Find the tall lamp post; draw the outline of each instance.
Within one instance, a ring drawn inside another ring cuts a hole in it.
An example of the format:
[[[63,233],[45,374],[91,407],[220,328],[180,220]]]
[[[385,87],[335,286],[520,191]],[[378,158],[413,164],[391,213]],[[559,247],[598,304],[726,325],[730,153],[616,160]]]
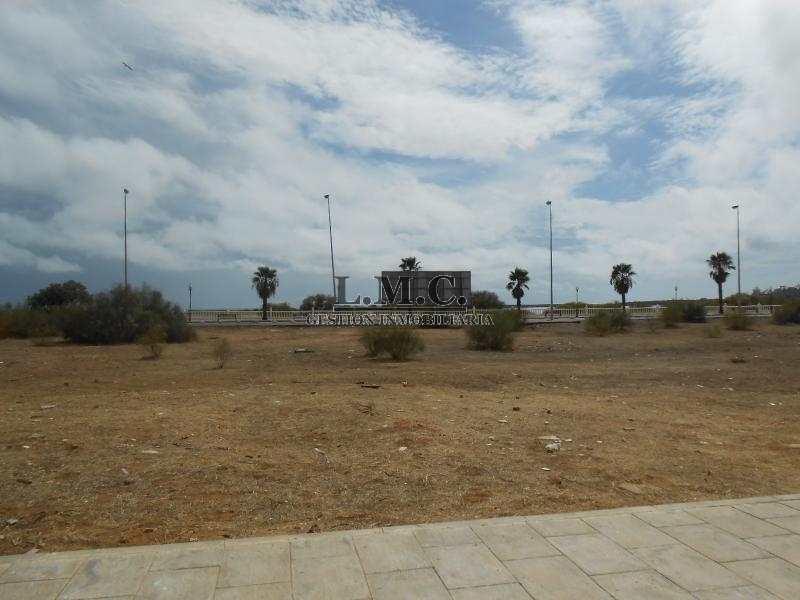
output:
[[[577,285],[575,289],[576,291],[576,302],[575,317],[578,318],[579,314],[579,299],[578,301],[579,288]]]
[[[130,191],[126,188],[123,189],[124,195],[124,287],[127,291],[128,287],[128,277],[127,244],[127,196]]]
[[[188,311],[188,321],[191,322],[192,320],[192,285],[190,282],[188,285],[189,300]]]
[[[674,287],[675,296],[675,300],[677,303],[678,297],[678,287],[676,284]]]
[[[740,304],[741,296],[741,274],[740,251],[740,233],[739,210],[739,205],[733,205],[732,208],[736,211],[737,227],[737,306],[741,305]]]
[[[553,248],[552,225],[552,206],[551,201],[547,200],[546,204],[549,208],[549,231],[550,253],[550,319],[553,320]]]
[[[332,224],[331,217],[330,200],[330,196],[331,195],[327,194],[323,196],[327,201],[328,206],[329,226],[330,245],[331,257],[332,282],[333,296],[336,300],[336,284],[334,264],[334,259],[332,237]]]

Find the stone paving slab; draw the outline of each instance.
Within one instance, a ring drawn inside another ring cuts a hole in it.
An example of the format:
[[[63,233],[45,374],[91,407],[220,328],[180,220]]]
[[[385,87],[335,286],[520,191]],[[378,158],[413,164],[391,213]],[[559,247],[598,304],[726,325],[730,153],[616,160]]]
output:
[[[368,600],[532,600],[800,600],[800,494],[788,495],[515,517],[222,541],[7,556],[0,556],[0,600]]]

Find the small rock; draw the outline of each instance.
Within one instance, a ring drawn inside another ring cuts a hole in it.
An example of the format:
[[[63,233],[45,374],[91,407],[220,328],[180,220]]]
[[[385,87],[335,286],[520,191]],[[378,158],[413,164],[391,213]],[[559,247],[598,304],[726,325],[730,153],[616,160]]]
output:
[[[362,384],[361,386],[362,388],[379,389],[381,386],[377,384]]]
[[[19,519],[14,518],[10,518],[5,521],[7,525],[12,526],[19,522]]]
[[[551,469],[547,467],[541,467],[541,470],[546,471],[551,471]]]
[[[398,448],[399,453],[400,452],[405,452],[408,448],[406,446],[402,446]]]
[[[498,419],[497,422],[500,423],[508,423],[508,420],[506,419]]]
[[[46,405],[41,405],[40,408],[42,410],[46,410],[51,409],[56,407],[58,405],[52,404],[44,404]]]
[[[141,453],[146,454],[151,454],[153,455],[158,454],[160,453],[156,450],[149,449],[147,450],[142,450]]]
[[[560,450],[560,444],[556,442],[549,442],[545,447],[546,451],[552,453],[556,452]]]
[[[547,435],[545,436],[539,436],[537,439],[544,441],[560,441],[560,437],[553,435]]]
[[[305,348],[295,348],[294,351],[294,353],[308,353],[313,352],[313,350]]]
[[[32,433],[30,437],[34,439],[38,439],[46,437],[43,435],[45,434],[37,433]]]
[[[622,483],[617,485],[617,488],[627,491],[634,494],[640,495],[645,493],[643,489],[639,486],[635,484],[631,483]]]
[[[635,429],[635,427],[625,426],[627,427],[623,427],[623,430],[626,431],[634,431]]]
[[[121,472],[124,476],[128,476],[129,475],[129,471],[125,468],[121,468]]]

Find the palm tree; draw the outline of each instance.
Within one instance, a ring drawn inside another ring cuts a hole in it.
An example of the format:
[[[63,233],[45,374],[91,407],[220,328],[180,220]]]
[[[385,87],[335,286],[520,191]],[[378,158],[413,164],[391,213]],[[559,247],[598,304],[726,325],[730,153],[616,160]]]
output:
[[[266,266],[260,266],[254,273],[252,279],[252,284],[262,301],[262,320],[267,320],[267,300],[274,295],[279,284],[277,275],[277,271]]]
[[[529,289],[528,283],[530,279],[528,271],[519,267],[515,267],[515,269],[509,273],[509,280],[506,286],[506,289],[511,290],[512,295],[515,299],[517,304],[517,309],[521,310],[521,300],[525,294],[524,289]]]
[[[415,256],[409,256],[411,257],[402,258],[399,267],[402,271],[419,271],[421,267],[421,262],[418,262]]]
[[[723,294],[722,287],[728,276],[731,270],[735,270],[732,259],[726,252],[720,251],[710,256],[706,261],[711,270],[708,275],[718,284],[719,313],[723,315]]]
[[[633,277],[637,275],[632,269],[632,264],[620,263],[613,266],[610,278],[610,283],[617,293],[621,294],[622,302],[622,307],[623,313],[626,309],[626,304],[625,302],[626,296],[633,284]]]

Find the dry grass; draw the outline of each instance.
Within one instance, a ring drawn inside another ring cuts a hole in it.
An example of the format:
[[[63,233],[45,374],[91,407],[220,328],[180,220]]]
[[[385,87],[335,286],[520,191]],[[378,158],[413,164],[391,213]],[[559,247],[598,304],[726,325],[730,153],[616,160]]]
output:
[[[555,325],[519,332],[515,352],[488,354],[468,351],[462,330],[421,330],[427,349],[420,359],[400,364],[363,356],[357,329],[273,328],[201,331],[198,342],[171,346],[162,361],[142,361],[136,346],[99,347],[41,346],[14,340],[0,341],[0,445],[0,554],[24,552],[36,545],[47,550],[155,543],[364,527],[800,491],[799,448],[800,389],[796,374],[800,348],[800,328],[760,324],[752,331],[727,333],[724,339],[709,338],[704,324],[651,333],[639,323],[630,335],[596,338],[585,335],[579,325]],[[220,370],[211,349],[225,335],[238,350]],[[553,434],[569,439],[558,453],[547,454],[539,437]],[[637,495],[619,488],[619,483],[635,483],[643,493]],[[298,346],[315,352],[293,353]]]

